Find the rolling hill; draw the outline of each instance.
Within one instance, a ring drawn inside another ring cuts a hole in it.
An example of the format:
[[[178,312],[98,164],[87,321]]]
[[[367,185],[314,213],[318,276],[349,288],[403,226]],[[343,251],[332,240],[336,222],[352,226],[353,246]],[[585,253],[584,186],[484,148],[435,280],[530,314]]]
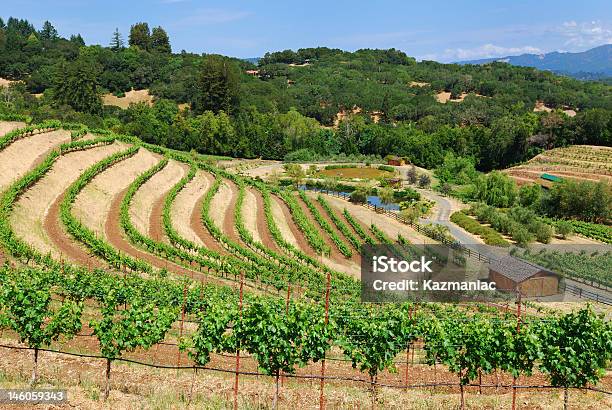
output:
[[[501,58],[492,58],[458,62],[461,64],[474,64],[479,65],[497,61],[506,62],[512,65],[521,66],[532,67],[543,70],[547,70],[581,79],[592,79],[603,78],[612,76],[612,43],[581,52],[574,53],[554,52],[543,54],[524,54],[517,56],[509,56]]]

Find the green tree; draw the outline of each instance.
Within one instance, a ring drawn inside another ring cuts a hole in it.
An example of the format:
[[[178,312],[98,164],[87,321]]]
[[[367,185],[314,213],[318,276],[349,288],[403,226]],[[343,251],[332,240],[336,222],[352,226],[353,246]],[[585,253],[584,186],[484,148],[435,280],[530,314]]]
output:
[[[285,164],[284,166],[286,174],[293,180],[296,187],[298,187],[303,181],[306,176],[306,174],[304,170],[300,164]]]
[[[471,182],[477,175],[475,168],[474,160],[470,158],[456,157],[452,152],[448,152],[444,158],[444,163],[435,170],[435,174],[442,182],[452,182],[458,184],[466,184]]]
[[[110,46],[111,50],[116,51],[114,52],[119,51],[123,49],[124,47],[124,43],[123,38],[121,34],[118,29],[119,28],[116,28],[112,36],[111,43],[110,41]]]
[[[519,202],[521,206],[529,208],[536,209],[540,206],[540,202],[542,197],[542,188],[537,184],[527,184],[520,187],[518,195],[519,197]]]
[[[143,50],[149,50],[151,45],[151,35],[149,27],[146,22],[141,22],[135,24],[131,26],[130,30],[129,39],[129,46],[135,46]]]
[[[368,185],[364,184],[359,184],[356,188],[351,194],[350,197],[350,201],[356,203],[363,203],[367,202],[367,198],[370,193],[371,189]]]
[[[207,110],[210,110],[216,113],[223,111],[227,113],[232,113],[237,106],[239,95],[239,73],[237,68],[234,63],[221,56],[215,55],[208,55],[203,60],[197,80],[195,94],[192,100],[192,110],[196,113],[201,113]]]
[[[48,21],[45,21],[43,24],[42,30],[40,31],[40,35],[42,40],[56,40],[58,37],[58,33],[54,26]]]
[[[515,203],[517,195],[516,183],[506,175],[497,171],[495,171],[485,176],[481,176],[475,179],[474,188],[474,197],[484,202],[489,205],[496,207],[510,207]]]
[[[71,35],[69,41],[74,44],[75,44],[80,47],[85,46],[85,42],[81,35],[79,34],[75,35]]]
[[[169,37],[166,31],[161,27],[154,27],[150,39],[150,47],[151,51],[154,51],[162,53],[171,53],[171,49]]]
[[[98,85],[98,77],[100,70],[98,66],[87,58],[79,58],[74,62],[60,64],[56,71],[53,92],[53,98],[57,105],[66,105],[71,107],[77,111],[95,114],[100,113],[102,109],[101,92]]]
[[[407,181],[411,184],[415,185],[418,179],[418,173],[416,168],[413,164],[410,169],[407,172]]]
[[[378,194],[380,200],[382,204],[389,204],[393,202],[394,200],[394,190],[390,187],[387,187],[379,189]]]

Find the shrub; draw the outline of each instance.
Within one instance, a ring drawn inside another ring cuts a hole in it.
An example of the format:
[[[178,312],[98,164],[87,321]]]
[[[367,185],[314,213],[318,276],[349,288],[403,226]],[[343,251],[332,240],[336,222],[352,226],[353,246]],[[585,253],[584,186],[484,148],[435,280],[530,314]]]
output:
[[[509,246],[509,242],[504,239],[500,234],[493,229],[482,225],[477,221],[471,218],[463,211],[452,213],[450,220],[472,234],[480,236],[486,244],[496,246]]]
[[[429,186],[431,182],[431,180],[429,176],[425,174],[421,174],[418,178],[418,186],[421,188],[425,188]]]
[[[391,166],[385,165],[379,165],[378,168],[378,170],[386,171],[388,172],[395,173],[395,168]]]
[[[563,220],[556,222],[555,229],[555,231],[564,239],[565,239],[570,235],[573,233],[573,228],[571,223],[567,221]]]
[[[421,196],[419,192],[409,187],[402,190],[394,192],[395,199],[401,201],[417,201],[421,199]]]
[[[510,233],[513,239],[519,246],[523,247],[533,240],[533,237],[526,228],[517,223],[514,223],[511,228]]]
[[[537,240],[538,241],[542,243],[549,243],[554,231],[552,227],[542,222],[538,222],[534,232]]]
[[[368,191],[367,188],[361,187],[359,187],[353,191],[350,196],[350,201],[354,203],[363,203],[367,202]]]

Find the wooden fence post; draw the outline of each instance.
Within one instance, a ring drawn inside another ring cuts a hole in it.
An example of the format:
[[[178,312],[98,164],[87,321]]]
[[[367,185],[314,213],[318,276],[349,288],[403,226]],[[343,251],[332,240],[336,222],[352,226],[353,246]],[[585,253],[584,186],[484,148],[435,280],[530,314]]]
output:
[[[238,340],[238,344],[236,352],[236,365],[234,387],[234,410],[238,410],[238,389],[239,381],[240,359],[240,345]],[[241,271],[240,279],[239,298],[239,312],[240,318],[242,317],[243,297],[244,273],[245,272]]]
[[[321,368],[320,391],[320,410],[325,409],[324,384],[325,382],[325,356],[321,362]],[[325,323],[327,326],[329,319],[329,306],[330,290],[331,276],[329,270],[327,273],[325,305]]]

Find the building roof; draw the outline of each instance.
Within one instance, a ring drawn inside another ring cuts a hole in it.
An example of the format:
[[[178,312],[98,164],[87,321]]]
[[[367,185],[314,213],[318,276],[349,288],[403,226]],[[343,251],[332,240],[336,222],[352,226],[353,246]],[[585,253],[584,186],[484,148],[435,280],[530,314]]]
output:
[[[508,278],[517,283],[522,282],[542,272],[554,274],[551,270],[531,262],[525,261],[512,256],[505,256],[498,259],[492,259],[489,265],[490,269]]]
[[[555,182],[561,182],[562,180],[562,178],[557,176],[545,173],[544,173],[539,177],[546,180],[549,180]]]

